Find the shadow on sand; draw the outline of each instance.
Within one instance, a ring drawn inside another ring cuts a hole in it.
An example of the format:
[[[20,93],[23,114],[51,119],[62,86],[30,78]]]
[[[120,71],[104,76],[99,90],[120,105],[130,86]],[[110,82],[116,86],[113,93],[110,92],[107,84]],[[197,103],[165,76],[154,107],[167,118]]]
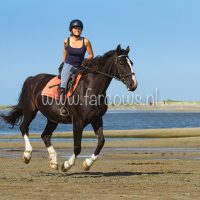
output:
[[[125,171],[113,172],[85,172],[67,173],[53,173],[41,171],[39,172],[40,176],[51,176],[68,177],[75,177],[79,178],[92,177],[96,178],[99,177],[125,177],[129,176],[146,175],[157,175],[164,174],[164,172],[129,172]]]
[[[64,177],[81,178],[86,178],[86,177],[90,178],[109,177],[124,177],[131,176],[148,175],[154,175],[171,174],[190,174],[189,172],[185,172],[181,173],[176,171],[160,172],[130,172],[126,171],[112,172],[85,172],[65,173],[55,173],[40,171],[38,175],[41,176],[50,176],[54,177],[55,176],[60,177]]]

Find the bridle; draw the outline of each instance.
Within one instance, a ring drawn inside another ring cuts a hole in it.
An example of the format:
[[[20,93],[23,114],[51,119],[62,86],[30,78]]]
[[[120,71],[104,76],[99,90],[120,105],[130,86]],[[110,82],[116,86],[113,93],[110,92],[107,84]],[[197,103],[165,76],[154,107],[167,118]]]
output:
[[[129,76],[136,75],[134,74],[136,73],[132,72],[130,73],[129,73],[125,75],[123,75],[119,73],[119,75],[121,79],[119,80],[122,80],[125,84],[125,78]],[[115,64],[117,64],[119,58],[124,57],[128,58],[128,56],[126,55],[121,55],[117,56],[117,57],[115,61]]]
[[[99,74],[101,74],[110,78],[113,78],[119,81],[121,81],[125,82],[125,78],[129,76],[135,75],[136,74],[132,72],[125,75],[123,75],[119,73],[120,78],[116,77],[115,74],[116,74],[114,71],[114,75],[111,75],[100,71],[92,68],[90,68],[86,66],[86,68]],[[117,65],[118,61],[119,58],[122,57],[127,57],[127,55],[120,55],[116,57],[115,61],[115,65]]]

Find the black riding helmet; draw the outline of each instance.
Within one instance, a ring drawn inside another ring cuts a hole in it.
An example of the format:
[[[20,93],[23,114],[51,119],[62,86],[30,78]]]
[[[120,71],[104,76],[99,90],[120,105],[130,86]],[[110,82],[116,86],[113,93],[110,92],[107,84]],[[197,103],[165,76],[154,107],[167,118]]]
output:
[[[70,33],[71,32],[73,27],[80,27],[82,31],[83,29],[83,23],[78,19],[74,19],[76,20],[72,20],[70,23],[69,28]]]

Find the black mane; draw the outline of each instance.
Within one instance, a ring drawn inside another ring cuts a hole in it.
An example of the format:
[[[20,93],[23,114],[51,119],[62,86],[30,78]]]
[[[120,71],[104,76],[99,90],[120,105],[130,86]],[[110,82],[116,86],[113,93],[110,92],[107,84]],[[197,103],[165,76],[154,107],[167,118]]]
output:
[[[85,66],[91,68],[89,67],[94,67],[92,68],[96,67],[97,68],[103,65],[104,65],[104,64],[107,60],[109,58],[114,55],[115,51],[116,50],[112,50],[108,52],[106,52],[103,56],[99,56],[99,55],[92,59],[85,62],[84,64]]]
[[[84,60],[84,66],[88,67],[97,68],[97,69],[105,64],[105,63],[108,59],[109,58],[115,54],[116,50],[111,50],[107,52],[102,56],[99,55],[94,58],[90,60]],[[125,55],[127,54],[126,50],[122,49],[120,49],[120,55]]]

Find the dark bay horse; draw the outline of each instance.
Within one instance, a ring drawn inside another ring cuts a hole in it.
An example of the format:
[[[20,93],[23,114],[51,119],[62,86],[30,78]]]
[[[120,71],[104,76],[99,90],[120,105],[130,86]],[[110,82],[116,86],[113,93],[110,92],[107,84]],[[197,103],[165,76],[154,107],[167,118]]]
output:
[[[86,125],[91,124],[98,139],[98,143],[93,155],[89,158],[85,159],[83,163],[83,168],[88,171],[89,169],[97,158],[105,142],[103,131],[103,124],[102,117],[107,110],[106,91],[112,79],[115,78],[124,83],[130,91],[134,91],[138,85],[134,74],[131,69],[132,67],[132,63],[128,56],[129,48],[123,49],[122,50],[119,44],[117,48],[106,53],[102,56],[97,57],[92,60],[85,63],[88,72],[82,77],[73,95],[69,97],[66,105],[71,116],[66,117],[60,115],[61,104],[56,101],[55,99],[40,95],[47,82],[56,76],[55,75],[47,74],[40,74],[27,78],[23,85],[18,104],[14,106],[8,115],[0,115],[5,121],[13,126],[17,125],[21,120],[20,129],[25,141],[25,150],[23,156],[25,163],[29,163],[32,155],[32,147],[29,140],[29,125],[35,117],[37,112],[40,111],[47,119],[47,124],[41,136],[49,152],[50,166],[53,169],[58,169],[57,155],[51,143],[51,138],[53,131],[57,128],[58,123],[73,124],[74,150],[74,154],[68,159],[70,160],[64,162],[61,167],[62,171],[66,171],[74,165],[77,157],[81,151],[81,142],[83,129]]]

